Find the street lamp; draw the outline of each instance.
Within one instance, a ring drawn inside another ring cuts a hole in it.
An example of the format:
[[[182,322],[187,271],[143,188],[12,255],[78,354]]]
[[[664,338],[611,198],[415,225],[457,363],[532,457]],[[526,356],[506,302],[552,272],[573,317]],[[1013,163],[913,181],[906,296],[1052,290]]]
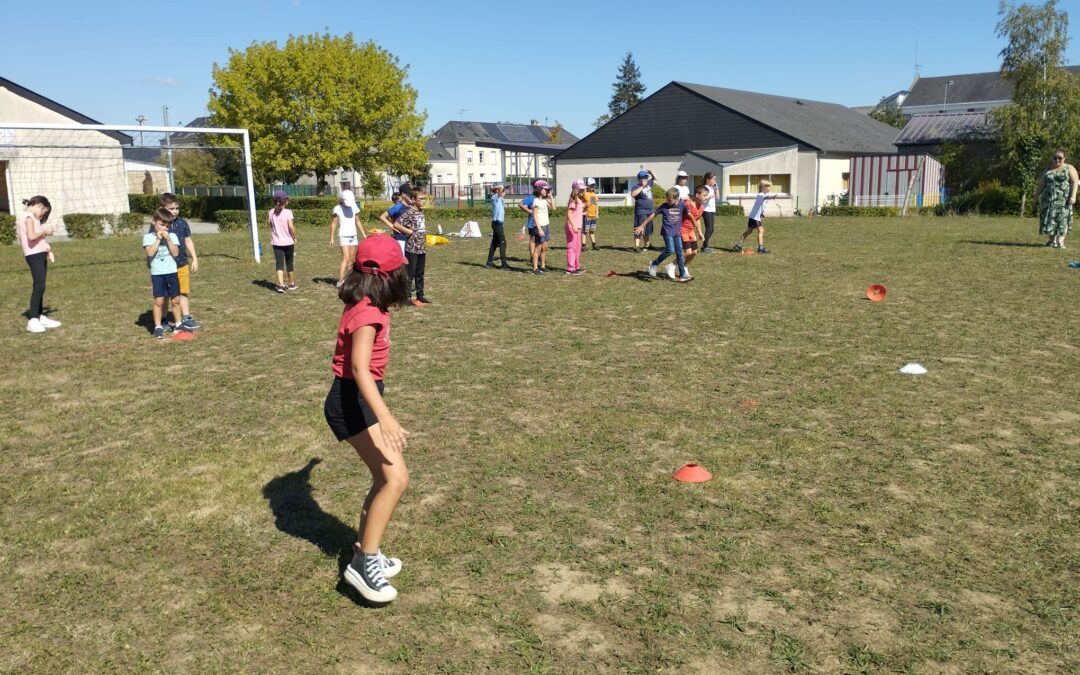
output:
[[[145,116],[141,114],[135,118],[140,127],[140,147],[144,145],[143,134],[141,130],[142,125],[149,119]]]
[[[944,90],[944,94],[943,107],[941,112],[944,113],[947,111],[947,103],[948,87],[954,84],[954,80],[950,80],[946,82]]]

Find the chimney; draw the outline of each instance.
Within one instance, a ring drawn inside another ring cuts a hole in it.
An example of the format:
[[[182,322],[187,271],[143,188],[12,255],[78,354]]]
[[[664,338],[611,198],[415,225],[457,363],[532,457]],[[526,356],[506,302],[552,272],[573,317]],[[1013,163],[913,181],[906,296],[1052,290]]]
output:
[[[533,120],[530,120],[530,125],[535,126],[539,126],[539,121],[535,119],[531,119]]]

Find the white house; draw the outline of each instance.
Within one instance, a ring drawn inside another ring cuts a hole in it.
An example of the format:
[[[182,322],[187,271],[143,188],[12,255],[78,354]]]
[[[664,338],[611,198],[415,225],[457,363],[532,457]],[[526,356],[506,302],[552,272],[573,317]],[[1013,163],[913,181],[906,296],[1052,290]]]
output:
[[[768,207],[783,216],[833,202],[846,190],[850,160],[854,156],[896,153],[893,143],[898,130],[841,105],[673,81],[556,156],[556,192],[566,194],[573,179],[596,177],[602,204],[630,204],[629,188],[641,168],[652,169],[660,186],[672,186],[678,169],[691,173],[690,184],[697,184],[708,170],[716,174],[722,200],[750,207],[760,179],[769,179],[779,197]]]
[[[436,131],[426,144],[431,172],[431,181],[436,198],[455,198],[469,195],[482,196],[486,187],[493,183],[508,183],[526,186],[535,178],[552,178],[551,157],[569,147],[578,138],[560,128],[544,126],[533,120],[529,125],[500,123],[451,121]],[[557,133],[559,143],[548,142]]]
[[[132,139],[123,133],[95,131],[63,131],[4,128],[4,123],[97,124],[94,120],[4,78],[0,78],[0,212],[17,213],[23,200],[38,194],[48,197],[53,207],[49,223],[63,224],[64,213],[118,214],[128,212],[128,182],[121,145],[131,145]]]

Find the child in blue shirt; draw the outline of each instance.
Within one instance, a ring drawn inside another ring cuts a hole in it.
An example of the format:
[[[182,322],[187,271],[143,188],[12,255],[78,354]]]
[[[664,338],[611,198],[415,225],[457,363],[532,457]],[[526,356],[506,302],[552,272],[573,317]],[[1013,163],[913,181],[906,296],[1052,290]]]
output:
[[[503,186],[495,184],[492,188],[491,202],[492,216],[492,238],[487,261],[484,267],[495,268],[494,255],[497,248],[500,253],[502,269],[509,269],[506,256],[506,242],[504,230],[505,212],[505,204],[502,196]]]
[[[182,323],[179,283],[176,258],[179,254],[180,242],[176,234],[168,231],[176,216],[164,207],[159,207],[152,216],[152,231],[145,234],[142,241],[143,248],[148,258],[148,264],[151,277],[153,301],[152,313],[154,322],[153,337],[157,339],[163,339],[165,330],[162,324],[162,319],[165,297],[170,298],[177,331],[191,331]]]
[[[666,201],[658,207],[649,215],[634,230],[635,236],[639,236],[658,214],[662,219],[661,234],[665,243],[665,248],[656,259],[649,264],[648,273],[650,277],[656,277],[659,264],[672,253],[676,256],[679,274],[678,282],[688,282],[693,278],[686,269],[683,251],[681,233],[681,226],[683,218],[687,216],[687,207],[685,202],[680,201],[680,191],[673,187],[665,193]]]

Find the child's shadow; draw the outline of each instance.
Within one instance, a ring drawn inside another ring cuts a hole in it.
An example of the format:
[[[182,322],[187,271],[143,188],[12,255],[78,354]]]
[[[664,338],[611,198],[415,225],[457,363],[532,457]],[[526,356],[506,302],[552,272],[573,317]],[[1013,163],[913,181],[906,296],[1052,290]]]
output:
[[[147,310],[138,316],[134,323],[134,325],[144,328],[148,333],[152,333],[155,327],[152,310]]]
[[[353,556],[353,544],[356,540],[356,530],[334,516],[325,512],[313,497],[310,479],[313,468],[321,462],[321,458],[312,458],[303,468],[274,478],[264,485],[262,493],[275,517],[275,525],[277,529],[291,536],[309,541],[327,556],[337,556],[339,579],[337,591],[359,603],[368,604],[355,590],[341,579],[341,575]]]
[[[336,278],[328,277],[312,277],[312,282],[316,284],[325,284],[333,286],[336,286],[338,281]]]
[[[273,283],[269,281],[261,279],[256,280],[252,280],[252,284],[272,291],[276,291],[277,286]]]

